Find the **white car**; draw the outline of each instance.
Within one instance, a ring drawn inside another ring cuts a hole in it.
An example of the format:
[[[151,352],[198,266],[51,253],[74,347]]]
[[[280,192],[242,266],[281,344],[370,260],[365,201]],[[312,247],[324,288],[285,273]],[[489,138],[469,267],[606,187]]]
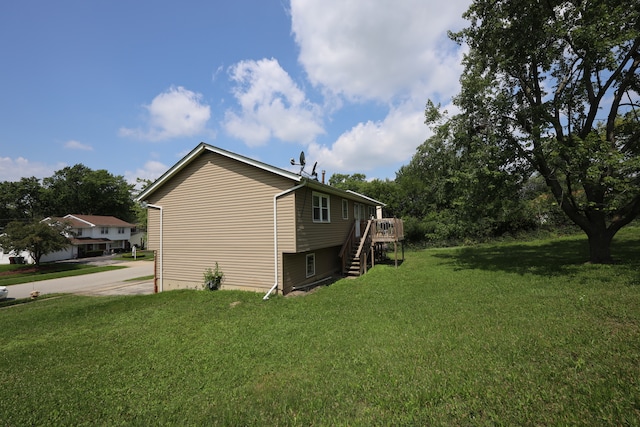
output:
[[[7,298],[8,294],[8,290],[6,286],[0,286],[0,300]]]

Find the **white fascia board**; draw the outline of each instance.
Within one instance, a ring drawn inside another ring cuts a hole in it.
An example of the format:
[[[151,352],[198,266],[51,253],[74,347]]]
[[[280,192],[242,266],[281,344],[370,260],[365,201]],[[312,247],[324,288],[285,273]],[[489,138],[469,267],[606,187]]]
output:
[[[203,152],[206,151],[212,152],[261,169],[281,176],[297,182],[301,182],[301,176],[285,170],[258,161],[205,143],[201,143],[166,172],[152,184],[138,195],[136,201],[141,202],[172,177],[189,164]]]
[[[68,214],[63,217],[64,218],[72,218],[79,221],[87,224],[92,227],[95,227],[96,225],[92,223],[77,217],[71,214]]]
[[[356,192],[350,190],[346,190],[339,189],[312,179],[305,179],[308,187],[318,191],[335,195],[341,197],[353,200],[357,200],[361,202],[374,204],[376,205],[385,206],[387,205],[372,198],[368,197]]]
[[[351,190],[346,190],[346,192],[354,195],[364,199],[368,201],[377,205],[384,206],[386,206],[386,204],[382,202],[369,197],[356,192]]]

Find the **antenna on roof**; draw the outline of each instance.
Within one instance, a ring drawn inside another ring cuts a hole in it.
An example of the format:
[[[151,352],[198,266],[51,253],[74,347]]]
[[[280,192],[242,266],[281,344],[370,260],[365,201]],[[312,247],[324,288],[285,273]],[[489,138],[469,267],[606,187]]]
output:
[[[297,164],[294,158],[291,158],[290,161],[291,165],[297,165],[302,166],[300,170],[299,175],[309,177],[314,179],[317,180],[317,174],[316,170],[317,166],[317,162],[314,163],[312,171],[310,174],[304,171],[304,168],[306,164],[306,161],[304,151],[300,152],[299,161]]]

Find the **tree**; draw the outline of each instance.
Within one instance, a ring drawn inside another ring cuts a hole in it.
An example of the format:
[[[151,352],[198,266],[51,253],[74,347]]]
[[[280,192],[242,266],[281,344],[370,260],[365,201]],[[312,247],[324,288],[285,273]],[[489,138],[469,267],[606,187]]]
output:
[[[461,109],[459,119],[465,121],[468,132],[491,140],[499,151],[511,154],[505,161],[515,164],[524,162],[539,172],[562,210],[588,237],[591,263],[607,263],[612,261],[610,247],[614,234],[640,214],[640,122],[638,113],[640,88],[640,12],[636,0],[567,1],[553,0],[475,0],[465,14],[471,25],[451,37],[456,41],[469,44],[469,51],[464,60],[465,69],[461,79],[461,92],[454,101]]]
[[[0,183],[0,227],[4,226],[9,222],[13,220],[35,219],[44,217],[43,194],[43,190],[40,183],[40,180],[35,177],[23,178],[16,182],[10,182],[6,181]]]
[[[68,247],[70,243],[68,239],[64,234],[68,232],[69,226],[60,222],[51,222],[37,221],[25,223],[20,221],[12,221],[5,227],[4,232],[0,237],[0,246],[4,252],[10,252],[19,253],[23,251],[28,251],[35,263],[39,266],[42,256]]]
[[[394,181],[375,179],[367,181],[365,174],[357,173],[351,175],[347,174],[333,174],[329,179],[327,184],[343,190],[351,190],[371,198],[381,201],[387,205],[384,208],[384,216],[391,217],[397,215],[397,204],[398,200],[397,187]]]
[[[55,172],[53,176],[44,179],[43,183],[48,202],[48,214],[58,216],[70,213],[93,215],[111,215],[127,221],[133,220],[135,216],[133,209],[134,205],[132,194],[134,186],[130,184],[121,176],[114,176],[104,169],[94,171],[80,163],[71,167],[67,167]]]
[[[398,171],[396,181],[403,196],[402,214],[423,222],[422,229],[429,239],[445,240],[488,237],[516,231],[531,226],[531,222],[524,218],[525,205],[522,199],[521,188],[528,178],[530,172],[528,168],[510,161],[508,154],[498,149],[493,138],[468,132],[464,118],[460,116],[448,118],[429,102],[426,112],[427,122],[436,123],[433,127],[434,135],[419,146],[410,163]]]

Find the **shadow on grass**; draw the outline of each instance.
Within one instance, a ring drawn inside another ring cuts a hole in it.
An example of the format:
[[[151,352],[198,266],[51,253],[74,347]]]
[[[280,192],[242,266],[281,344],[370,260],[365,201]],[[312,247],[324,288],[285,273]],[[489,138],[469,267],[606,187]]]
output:
[[[561,239],[541,244],[507,244],[490,246],[468,247],[459,248],[453,251],[434,254],[434,257],[447,260],[454,264],[456,269],[480,269],[490,271],[500,271],[519,274],[535,274],[545,276],[552,276],[566,274],[589,261],[589,250],[586,238],[582,239],[573,239]],[[640,270],[640,239],[614,239],[612,247],[612,254],[616,263],[635,270]],[[637,280],[640,285],[640,272]]]

